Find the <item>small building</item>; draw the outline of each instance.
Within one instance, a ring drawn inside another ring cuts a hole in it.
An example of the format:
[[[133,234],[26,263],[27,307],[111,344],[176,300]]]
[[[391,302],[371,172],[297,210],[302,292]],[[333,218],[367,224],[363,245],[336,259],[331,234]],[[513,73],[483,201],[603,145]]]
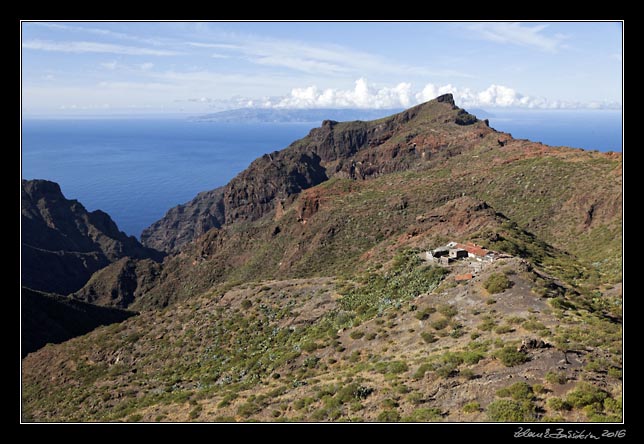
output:
[[[449,257],[453,259],[467,258],[468,254],[467,250],[458,248],[454,248],[449,250]]]
[[[444,265],[448,265],[454,260],[447,256],[443,256],[439,258],[438,257],[439,263],[439,264]]]

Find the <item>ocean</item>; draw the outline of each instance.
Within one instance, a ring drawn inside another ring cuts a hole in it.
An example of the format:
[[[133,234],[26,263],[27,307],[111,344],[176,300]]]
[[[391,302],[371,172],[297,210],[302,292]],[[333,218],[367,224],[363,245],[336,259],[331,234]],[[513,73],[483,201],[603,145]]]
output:
[[[287,147],[291,142],[304,136],[319,123],[238,124],[197,122],[180,119],[102,119],[56,120],[24,119],[22,131],[22,174],[24,179],[48,179],[59,183],[67,199],[78,199],[89,211],[100,209],[110,214],[121,230],[138,238],[142,230],[161,217],[172,207],[191,200],[197,193],[224,185],[258,156]],[[488,117],[493,128],[511,133],[516,138],[525,138],[553,145],[564,145],[604,151],[622,151],[621,113],[615,112],[498,112],[494,110]]]

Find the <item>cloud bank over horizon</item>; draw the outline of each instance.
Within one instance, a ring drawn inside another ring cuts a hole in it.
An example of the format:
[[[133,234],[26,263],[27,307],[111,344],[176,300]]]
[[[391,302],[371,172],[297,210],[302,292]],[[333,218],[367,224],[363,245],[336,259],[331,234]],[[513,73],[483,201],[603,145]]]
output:
[[[355,81],[354,89],[337,89],[331,88],[321,89],[314,85],[300,88],[293,88],[287,96],[257,99],[247,98],[235,98],[234,100],[222,102],[204,97],[190,100],[194,101],[215,103],[220,107],[272,109],[310,109],[333,108],[377,109],[407,108],[433,99],[441,95],[449,93],[453,94],[456,104],[461,107],[548,109],[621,109],[621,104],[614,102],[579,102],[556,100],[524,95],[507,86],[493,84],[483,90],[478,91],[467,88],[459,88],[449,84],[439,86],[429,82],[421,89],[414,89],[410,82],[402,82],[392,87],[371,85],[362,77]]]

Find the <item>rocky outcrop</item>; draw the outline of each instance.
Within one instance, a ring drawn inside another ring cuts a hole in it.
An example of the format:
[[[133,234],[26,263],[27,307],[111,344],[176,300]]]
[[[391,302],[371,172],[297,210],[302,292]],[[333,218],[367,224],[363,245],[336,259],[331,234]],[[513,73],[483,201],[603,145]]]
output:
[[[163,254],[155,250],[144,247],[132,236],[128,236],[119,230],[117,226],[107,214],[99,210],[88,212],[77,200],[69,200],[64,197],[58,184],[44,180],[23,180],[21,198],[22,285],[37,290],[62,294],[68,294],[81,288],[94,272],[123,257],[162,259]]]
[[[291,144],[288,148],[261,156],[223,188],[199,194],[194,200],[172,209],[165,216],[144,231],[141,238],[144,245],[168,252],[176,251],[211,228],[217,228],[240,221],[255,221],[285,203],[290,203],[298,193],[321,183],[332,177],[340,177],[364,180],[388,173],[409,169],[428,160],[439,151],[454,152],[452,146],[463,145],[454,142],[477,140],[494,131],[485,124],[455,105],[450,93],[389,117],[368,122],[340,122],[325,120],[319,128],[315,128],[304,138]]]
[[[101,307],[54,294],[49,294],[32,290],[27,288],[23,288],[21,318],[22,323],[21,352],[23,357],[49,343],[60,343],[72,338],[89,332],[100,326],[122,321],[134,315],[135,313],[114,308]]]
[[[161,272],[161,264],[148,259],[138,260],[127,257],[119,260],[96,272],[83,288],[71,295],[72,298],[97,305],[121,308],[128,308],[146,293],[155,283]]]
[[[220,228],[224,220],[224,208],[223,199],[224,187],[200,193],[192,200],[186,203],[170,209],[165,216],[144,230],[141,235],[141,242],[147,246],[162,251],[174,251],[194,238],[206,232],[212,228]]]

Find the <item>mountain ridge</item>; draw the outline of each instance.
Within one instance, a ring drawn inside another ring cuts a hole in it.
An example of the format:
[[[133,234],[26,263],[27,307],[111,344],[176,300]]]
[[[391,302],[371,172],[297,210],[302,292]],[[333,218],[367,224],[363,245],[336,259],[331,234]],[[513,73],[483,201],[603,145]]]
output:
[[[457,127],[461,126],[476,125],[479,131],[477,137],[494,132],[488,125],[455,105],[451,94],[446,94],[426,103],[418,105],[400,113],[370,122],[337,122],[325,119],[320,128],[313,128],[308,135],[283,150],[264,155],[252,162],[248,168],[240,173],[221,189],[201,193],[192,201],[170,210],[165,217],[143,230],[141,240],[144,245],[164,251],[175,251],[195,237],[212,228],[217,228],[238,220],[255,220],[272,210],[280,203],[289,203],[293,195],[327,180],[331,177],[348,177],[363,180],[377,175],[407,169],[419,159],[425,160],[452,141],[448,134],[425,137],[416,143],[414,130],[408,130],[402,139],[389,140],[395,131],[399,133],[410,120],[418,119],[431,130],[445,132],[442,128],[450,123]],[[378,153],[368,149],[378,147]],[[190,216],[196,216],[191,222]]]
[[[22,256],[22,284],[32,289],[61,294],[68,294],[81,288],[93,273],[121,257],[150,258],[160,261],[164,254],[143,246],[133,237],[121,232],[108,214],[100,210],[88,212],[82,204],[75,200],[69,200],[65,198],[58,184],[44,180],[23,180],[21,186],[21,234]]]

